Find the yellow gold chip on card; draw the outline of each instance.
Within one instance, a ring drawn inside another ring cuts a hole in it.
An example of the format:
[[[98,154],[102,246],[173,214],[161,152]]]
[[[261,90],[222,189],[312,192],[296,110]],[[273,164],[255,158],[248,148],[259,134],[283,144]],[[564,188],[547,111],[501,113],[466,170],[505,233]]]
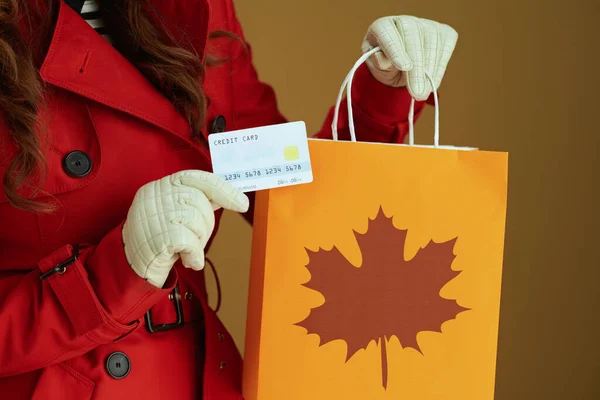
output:
[[[284,157],[286,161],[294,161],[299,159],[299,150],[297,146],[293,145],[294,146],[286,146],[284,149]]]

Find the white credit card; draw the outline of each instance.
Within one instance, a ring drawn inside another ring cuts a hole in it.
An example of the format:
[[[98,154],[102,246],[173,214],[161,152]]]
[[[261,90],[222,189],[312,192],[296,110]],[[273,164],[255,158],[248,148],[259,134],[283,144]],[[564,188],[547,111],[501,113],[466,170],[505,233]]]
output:
[[[248,192],[313,182],[313,178],[305,123],[301,121],[286,123],[208,135],[209,145],[212,160],[213,172],[244,192]]]

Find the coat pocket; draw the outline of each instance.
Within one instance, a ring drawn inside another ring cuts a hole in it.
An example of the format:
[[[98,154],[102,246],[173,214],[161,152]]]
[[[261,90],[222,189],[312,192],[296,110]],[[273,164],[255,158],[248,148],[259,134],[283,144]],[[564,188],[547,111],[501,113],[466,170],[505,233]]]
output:
[[[61,363],[45,368],[39,379],[34,392],[32,396],[32,400],[54,400],[58,399],[65,400],[90,400],[94,391],[94,382],[79,373],[65,363]]]

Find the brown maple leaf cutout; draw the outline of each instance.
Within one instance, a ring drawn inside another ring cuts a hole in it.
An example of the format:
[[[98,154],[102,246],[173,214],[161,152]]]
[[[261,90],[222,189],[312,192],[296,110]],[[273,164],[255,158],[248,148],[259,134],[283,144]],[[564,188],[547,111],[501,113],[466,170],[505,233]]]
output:
[[[337,339],[345,340],[348,348],[346,362],[360,349],[365,349],[371,340],[379,341],[382,360],[382,385],[387,388],[387,364],[386,341],[393,336],[397,337],[404,348],[412,348],[420,352],[416,334],[423,331],[441,332],[441,325],[467,309],[459,305],[456,301],[443,298],[439,294],[442,287],[462,272],[450,269],[455,256],[453,250],[456,238],[443,243],[430,242],[410,260],[404,260],[404,253],[407,231],[396,229],[381,208],[375,219],[369,221],[368,231],[364,234],[354,232],[362,254],[362,265],[358,268],[352,265],[335,247],[329,251],[320,249],[314,253],[307,249],[309,260],[307,267],[311,274],[311,280],[303,285],[319,292],[326,298],[324,304],[312,310],[307,318],[296,324],[306,329],[308,334],[317,334],[320,338],[320,346]]]

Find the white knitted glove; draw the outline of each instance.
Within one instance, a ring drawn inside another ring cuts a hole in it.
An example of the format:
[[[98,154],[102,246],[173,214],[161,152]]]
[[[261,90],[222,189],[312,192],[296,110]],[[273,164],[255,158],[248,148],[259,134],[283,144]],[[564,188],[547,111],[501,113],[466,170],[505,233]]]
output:
[[[425,75],[426,71],[433,80],[437,89],[440,85],[448,64],[456,45],[458,38],[458,33],[450,26],[433,21],[409,16],[393,16],[377,19],[369,28],[364,38],[362,49],[363,54],[378,46],[383,50],[374,54],[367,62],[368,67],[375,78],[386,85],[396,87],[407,86],[409,92],[414,99],[421,101],[426,100],[432,91],[431,84]]]
[[[142,186],[135,196],[122,232],[126,257],[133,270],[141,277],[158,287],[163,286],[173,265],[180,256],[184,266],[196,270],[203,269],[205,261],[204,249],[213,231],[215,224],[214,211],[222,207],[237,212],[246,212],[250,204],[247,196],[216,175],[204,171],[188,170],[179,172]]]

